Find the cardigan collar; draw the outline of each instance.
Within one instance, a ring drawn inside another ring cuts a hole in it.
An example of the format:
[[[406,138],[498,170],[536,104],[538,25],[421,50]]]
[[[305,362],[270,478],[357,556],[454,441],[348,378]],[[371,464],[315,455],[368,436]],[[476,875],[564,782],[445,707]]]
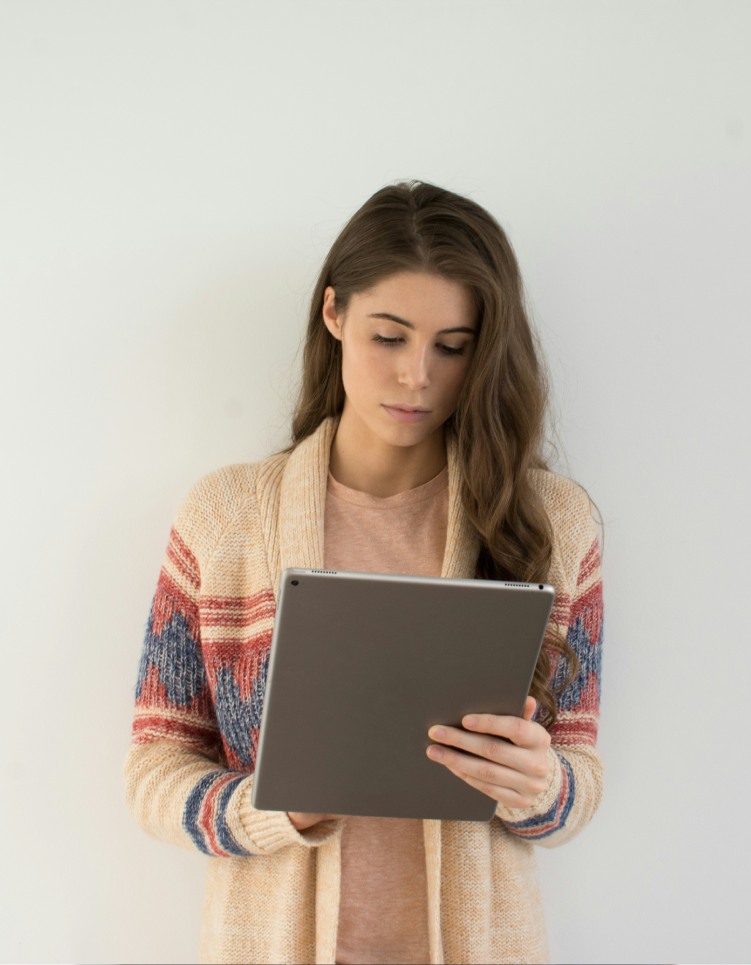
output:
[[[321,569],[324,565],[324,515],[331,446],[339,420],[328,418],[292,451],[282,473],[278,523],[279,541],[278,572],[273,574],[274,586],[278,588],[282,570],[289,567]],[[474,578],[479,542],[460,504],[458,455],[454,439],[450,435],[447,442],[448,482],[449,487],[447,533],[441,576],[445,578]]]

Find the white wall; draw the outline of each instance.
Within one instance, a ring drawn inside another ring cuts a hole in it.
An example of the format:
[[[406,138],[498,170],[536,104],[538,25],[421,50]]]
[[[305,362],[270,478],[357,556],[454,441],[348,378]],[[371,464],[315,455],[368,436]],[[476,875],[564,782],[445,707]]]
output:
[[[579,840],[540,857],[554,959],[563,962],[748,962],[751,954],[745,915],[749,887],[748,658],[749,316],[751,4],[718,0],[516,2],[419,0],[260,2],[232,0],[5,0],[0,3],[0,316],[2,320],[3,618],[1,958],[12,962],[189,961],[195,957],[204,859],[150,840],[129,820],[120,781],[140,645],[173,513],[193,480],[221,464],[258,458],[285,439],[297,347],[310,290],[324,252],[347,217],[376,189],[395,178],[420,177],[470,195],[497,215],[516,247],[556,382],[556,406],[567,468],[593,493],[605,517],[606,649],[601,745],[608,774],[603,809]]]

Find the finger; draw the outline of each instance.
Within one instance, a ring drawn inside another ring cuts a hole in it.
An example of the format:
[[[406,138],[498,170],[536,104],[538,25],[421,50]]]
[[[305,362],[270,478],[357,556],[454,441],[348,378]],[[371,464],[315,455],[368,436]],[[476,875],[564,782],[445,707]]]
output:
[[[519,747],[508,741],[486,733],[475,733],[459,728],[448,727],[439,725],[431,728],[428,736],[443,746],[455,748],[466,753],[518,770],[523,769],[525,759],[529,754],[529,749]]]
[[[500,787],[486,783],[464,775],[458,772],[452,771],[455,776],[469,785],[480,791],[499,803],[510,808],[523,808],[528,807],[530,803],[529,798],[510,788]]]
[[[468,731],[487,734],[503,738],[518,746],[533,748],[549,742],[549,735],[541,725],[534,721],[510,715],[506,716],[487,714],[473,714],[463,717],[462,726]]]
[[[433,745],[427,749],[427,754],[430,759],[443,765],[463,780],[472,780],[496,789],[507,788],[522,793],[531,790],[529,777],[517,771],[494,762],[445,747]]]
[[[463,719],[462,724],[465,729],[473,732],[487,734],[504,739],[519,747],[534,748],[550,742],[549,734],[541,725],[534,721],[526,718],[508,715],[479,714],[481,715],[469,715]]]
[[[522,715],[522,719],[531,720],[533,717],[537,708],[537,701],[530,694],[526,699]]]

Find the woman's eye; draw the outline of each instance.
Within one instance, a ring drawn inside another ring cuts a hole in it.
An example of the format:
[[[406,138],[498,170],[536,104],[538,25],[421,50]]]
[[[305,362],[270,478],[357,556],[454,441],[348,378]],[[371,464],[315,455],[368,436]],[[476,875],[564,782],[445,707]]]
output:
[[[439,353],[449,356],[460,356],[464,354],[466,349],[466,345],[456,347],[440,343],[435,346]],[[386,346],[390,346],[394,347],[404,342],[404,338],[399,336],[393,337],[389,337],[379,334],[375,334],[371,337],[373,341]]]

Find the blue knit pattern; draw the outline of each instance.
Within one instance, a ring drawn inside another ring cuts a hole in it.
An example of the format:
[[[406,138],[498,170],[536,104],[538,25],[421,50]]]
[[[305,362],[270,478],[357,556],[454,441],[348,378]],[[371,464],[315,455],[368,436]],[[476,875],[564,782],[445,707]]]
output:
[[[136,699],[140,698],[143,685],[151,666],[156,667],[160,682],[164,685],[169,703],[176,707],[187,707],[203,690],[206,685],[206,676],[198,640],[190,633],[188,621],[182,612],[176,611],[159,634],[154,633],[154,602],[152,608],[147,627],[140,663],[136,691]]]
[[[183,825],[197,847],[207,855],[216,856],[218,852],[209,843],[201,821],[202,813],[207,796],[216,782],[226,776],[225,771],[206,775],[195,785],[186,802],[183,819]],[[224,853],[235,856],[247,856],[251,854],[238,844],[226,822],[226,811],[232,796],[240,783],[245,779],[245,775],[240,775],[228,782],[219,794],[216,806],[216,811],[213,821],[213,832],[220,847]]]
[[[570,683],[557,697],[560,711],[571,711],[579,705],[590,678],[594,674],[596,679],[598,703],[600,698],[603,632],[601,620],[599,638],[595,641],[591,641],[582,617],[578,617],[569,630],[567,638],[569,644],[579,660],[579,669]],[[554,692],[561,687],[568,673],[570,662],[561,656],[552,681],[552,688]]]
[[[239,686],[231,663],[223,662],[216,671],[215,704],[216,717],[225,743],[237,758],[240,763],[250,771],[254,770],[257,746],[257,734],[261,719],[265,693],[269,659],[268,651],[264,656],[254,680],[251,692],[247,699],[242,698]]]

